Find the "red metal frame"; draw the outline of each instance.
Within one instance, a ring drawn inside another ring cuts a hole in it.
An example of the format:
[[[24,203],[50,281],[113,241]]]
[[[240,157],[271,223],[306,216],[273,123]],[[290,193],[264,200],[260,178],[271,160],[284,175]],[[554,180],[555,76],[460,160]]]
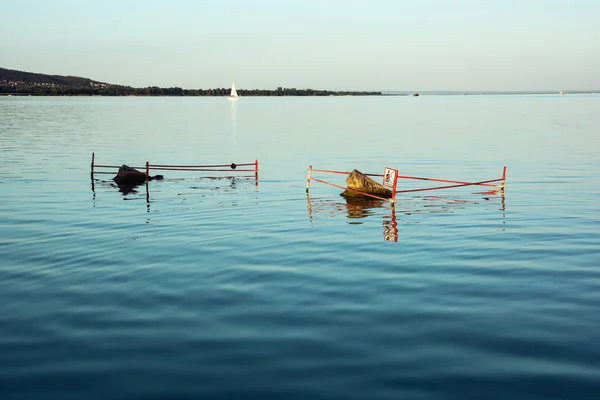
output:
[[[151,164],[146,160],[144,167],[136,166],[131,168],[144,169],[147,181],[150,174],[150,170],[173,171],[175,170],[180,171],[215,172],[241,173],[248,172],[253,173],[257,184],[258,184],[258,178],[259,164],[257,159],[253,163],[239,163],[211,165],[203,165],[195,166],[179,165]],[[95,171],[95,168],[115,169],[117,170],[122,166],[112,165],[105,165],[95,164],[95,153],[92,153],[91,170],[91,177],[93,181],[94,174],[113,174],[116,172],[104,171]],[[254,168],[237,168],[240,167],[249,167],[251,166]],[[228,169],[224,169],[224,167],[229,167]],[[231,167],[235,165],[235,169]]]
[[[313,177],[312,173],[317,172],[348,175],[349,172],[330,170],[313,169],[312,166],[309,166],[306,189],[308,194],[311,180],[342,189],[365,195],[366,196],[388,201],[394,204],[396,193],[406,193],[424,191],[437,190],[453,188],[469,186],[480,186],[495,187],[504,192],[506,177],[506,166],[504,166],[501,178],[474,182],[470,182],[454,180],[434,178],[417,177],[413,176],[399,176],[397,170],[386,167],[384,171],[395,171],[396,178],[394,179],[393,186],[386,185],[384,177],[384,186],[392,187],[392,198],[388,199],[367,193],[362,192],[338,185]],[[397,190],[397,180],[404,179],[421,180],[446,183],[454,183],[454,185],[449,185],[434,187],[429,187],[413,189]],[[364,174],[368,176],[385,176],[382,174]],[[492,184],[495,182],[500,182],[500,185]]]

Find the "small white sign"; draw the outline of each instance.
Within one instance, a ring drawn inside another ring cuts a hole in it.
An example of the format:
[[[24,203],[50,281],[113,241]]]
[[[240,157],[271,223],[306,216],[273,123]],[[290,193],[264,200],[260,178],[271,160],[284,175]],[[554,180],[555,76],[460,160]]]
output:
[[[398,171],[394,169],[388,168],[386,167],[384,171],[383,184],[385,186],[395,189],[397,176],[398,176]]]

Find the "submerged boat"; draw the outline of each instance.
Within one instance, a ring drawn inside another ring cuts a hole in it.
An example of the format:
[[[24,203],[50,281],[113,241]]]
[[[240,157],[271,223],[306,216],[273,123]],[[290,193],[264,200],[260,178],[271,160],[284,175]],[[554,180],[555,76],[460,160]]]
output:
[[[238,93],[237,95],[237,90],[236,90],[234,82],[232,82],[232,85],[230,94],[228,97],[229,100],[233,101],[237,101],[239,97]]]

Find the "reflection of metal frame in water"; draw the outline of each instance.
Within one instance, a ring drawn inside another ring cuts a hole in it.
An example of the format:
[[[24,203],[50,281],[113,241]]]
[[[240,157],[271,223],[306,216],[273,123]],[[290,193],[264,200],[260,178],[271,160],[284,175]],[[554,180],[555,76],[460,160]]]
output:
[[[383,232],[384,240],[391,242],[398,242],[398,233],[396,217],[395,209],[395,205],[393,203],[391,206],[391,218],[388,220],[384,215],[382,224],[384,229]]]
[[[384,242],[398,242],[399,237],[398,222],[396,211],[397,203],[389,203],[383,200],[368,198],[345,198],[345,203],[331,199],[311,199],[307,192],[307,207],[310,224],[314,225],[320,215],[327,214],[329,218],[319,219],[324,222],[332,217],[345,213],[349,224],[363,224],[358,220],[369,217],[381,216],[382,220]],[[432,196],[418,197],[407,198],[403,200],[414,200],[418,204],[413,204],[416,208],[412,209],[409,207],[399,212],[407,216],[416,215],[448,213],[453,213],[457,208],[462,209],[469,205],[480,204],[482,201],[464,200],[447,197]],[[494,198],[499,198],[500,204],[498,210],[502,212],[502,224],[505,224],[505,196],[504,191],[491,191],[482,193],[473,193],[477,195],[484,195],[482,199],[487,202]],[[375,212],[376,209],[386,210],[389,206],[389,212]],[[416,223],[405,220],[404,223]],[[404,206],[409,205],[405,202]]]
[[[96,197],[96,182],[102,183],[106,186],[112,188],[117,188],[118,190],[124,197],[128,195],[134,194],[138,194],[137,188],[144,185],[145,189],[145,199],[147,206],[148,212],[150,211],[150,207],[149,186],[148,181],[143,183],[135,184],[117,184],[112,181],[108,181],[97,179],[92,177],[91,182],[92,198],[95,203]],[[125,197],[124,200],[128,200]]]
[[[150,190],[148,181],[138,184],[117,184],[111,180],[111,181],[96,179],[92,177],[91,182],[92,198],[95,208],[96,194],[96,183],[99,183],[106,187],[115,188],[122,194],[125,200],[131,200],[134,198],[126,198],[126,196],[139,194],[137,188],[144,185],[145,189],[145,199],[147,206],[147,211],[150,212]],[[229,189],[236,190],[238,181],[248,181],[256,187],[254,191],[258,193],[258,180],[256,177],[240,176],[221,176],[219,177],[204,177],[198,178],[204,180],[208,179],[212,181],[217,180],[219,181],[226,180],[230,181]],[[221,186],[213,190],[223,190]],[[163,179],[161,182],[165,182]]]
[[[398,233],[395,209],[394,205],[383,200],[371,198],[345,198],[345,203],[329,199],[317,200],[312,200],[307,192],[307,207],[309,220],[313,225],[315,222],[315,217],[319,214],[329,214],[331,217],[337,214],[346,213],[347,223],[354,225],[363,223],[358,220],[377,215],[381,216],[383,220],[382,225],[384,229],[383,233],[385,241],[398,242]],[[391,211],[390,214],[381,214],[374,211],[376,209],[380,209],[385,210],[389,206]]]

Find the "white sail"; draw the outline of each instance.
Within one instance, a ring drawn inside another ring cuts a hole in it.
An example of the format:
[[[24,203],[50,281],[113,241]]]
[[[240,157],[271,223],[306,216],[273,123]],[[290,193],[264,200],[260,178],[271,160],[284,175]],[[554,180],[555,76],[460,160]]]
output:
[[[238,96],[235,86],[236,85],[232,82],[231,92],[229,97],[232,98],[237,98]]]

